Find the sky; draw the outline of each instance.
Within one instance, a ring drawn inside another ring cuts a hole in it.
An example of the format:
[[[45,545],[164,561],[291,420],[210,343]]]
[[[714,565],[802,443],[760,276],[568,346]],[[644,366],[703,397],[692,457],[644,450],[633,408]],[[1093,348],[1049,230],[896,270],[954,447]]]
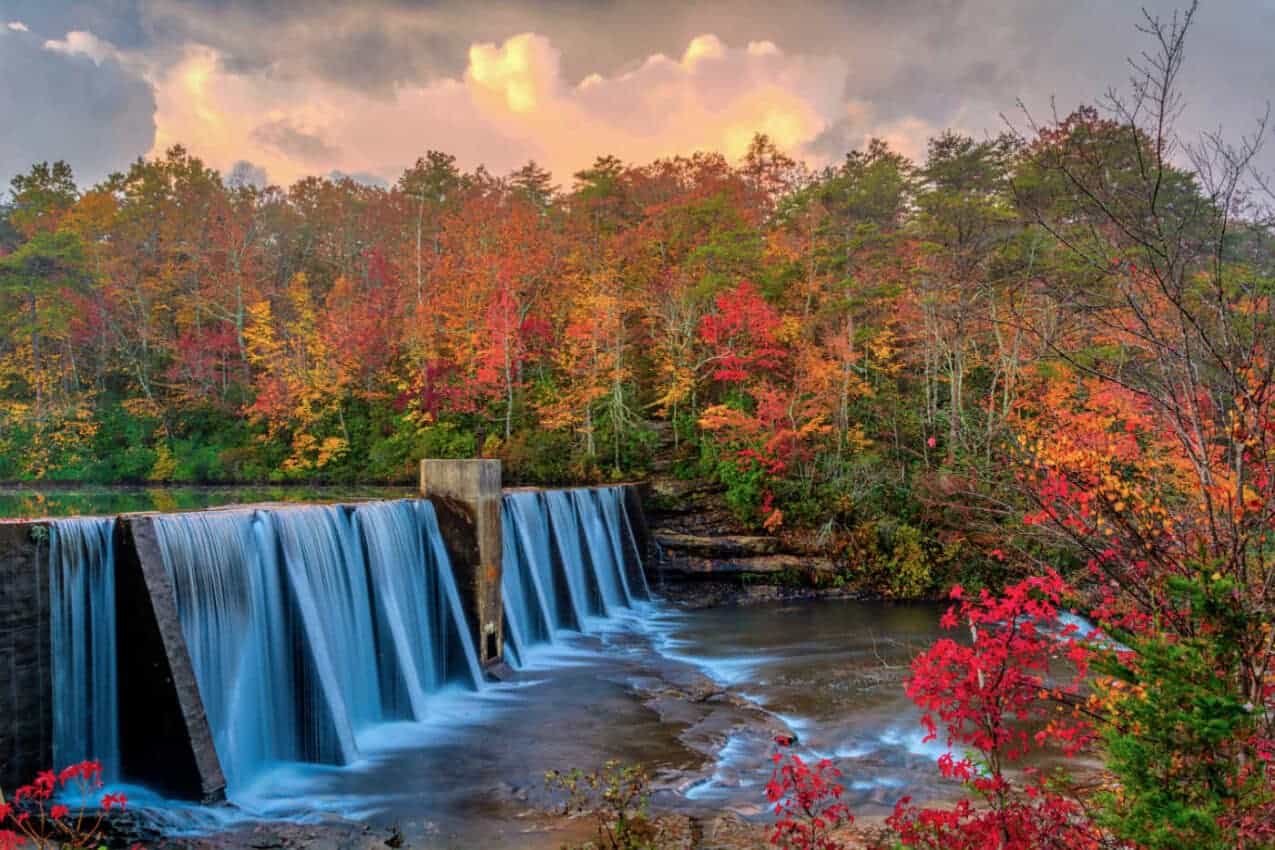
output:
[[[700,0],[507,0],[359,0],[0,0],[0,181],[42,160],[66,159],[84,185],[177,143],[236,179],[285,185],[304,175],[342,173],[370,183],[389,183],[430,148],[453,153],[465,169],[482,164],[499,175],[533,160],[552,171],[560,185],[603,153],[636,162],[706,149],[738,158],[756,131],[766,132],[783,150],[816,166],[832,163],[877,136],[914,158],[923,158],[927,139],[945,128],[982,138],[1027,123],[1018,102],[1040,117],[1098,100],[1109,86],[1128,84],[1127,57],[1148,46],[1137,34],[1141,6],[1126,0]],[[1275,0],[1203,0],[1182,75],[1187,106],[1178,127],[1186,138],[1219,129],[1233,138],[1252,132],[1275,87],[1270,35],[1275,29]],[[1170,16],[1174,3],[1148,0],[1151,13]]]

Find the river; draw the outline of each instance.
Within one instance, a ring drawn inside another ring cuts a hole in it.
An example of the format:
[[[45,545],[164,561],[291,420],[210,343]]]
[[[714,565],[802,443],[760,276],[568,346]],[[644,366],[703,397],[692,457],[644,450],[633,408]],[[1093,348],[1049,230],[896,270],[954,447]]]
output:
[[[763,795],[775,734],[796,734],[802,755],[831,758],[842,771],[849,804],[858,815],[885,815],[903,794],[921,800],[951,797],[956,789],[938,781],[934,761],[943,747],[923,743],[919,715],[902,690],[909,658],[938,635],[938,606],[829,599],[683,611],[657,599],[583,634],[535,649],[509,680],[481,691],[437,694],[431,723],[383,727],[359,742],[365,761],[347,767],[280,766],[238,797],[245,814],[210,820],[207,811],[171,810],[172,826],[233,828],[244,820],[277,818],[321,824],[326,818],[361,820],[376,829],[399,827],[412,847],[552,848],[562,844],[561,822],[540,817],[557,799],[544,788],[544,772],[551,769],[594,769],[610,758],[645,765],[654,776],[654,809],[696,815],[730,812],[763,823],[768,813]]]

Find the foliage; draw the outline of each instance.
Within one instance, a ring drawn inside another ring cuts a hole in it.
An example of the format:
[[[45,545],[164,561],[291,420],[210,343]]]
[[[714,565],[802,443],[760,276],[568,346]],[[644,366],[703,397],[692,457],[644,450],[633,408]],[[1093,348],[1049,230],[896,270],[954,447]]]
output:
[[[0,847],[9,850],[27,846],[40,850],[67,848],[71,850],[93,850],[104,845],[108,817],[115,810],[123,811],[128,801],[123,793],[108,793],[97,796],[102,786],[102,769],[100,763],[88,761],[68,766],[56,774],[52,770],[41,772],[32,783],[18,788],[7,802],[0,795]],[[67,803],[73,798],[78,798],[71,806]]]
[[[578,768],[563,772],[555,770],[545,773],[546,787],[566,794],[563,806],[564,814],[581,815],[592,818],[596,822],[598,842],[586,846],[604,850],[655,850],[659,845],[659,830],[649,815],[650,776],[641,765],[627,765],[615,760],[609,760],[598,770],[587,773]]]
[[[779,735],[776,739],[776,750],[772,756],[774,767],[766,789],[767,800],[772,804],[775,821],[771,842],[784,850],[841,850],[845,845],[833,837],[834,830],[853,822],[853,817],[841,799],[844,789],[837,781],[841,774],[827,758],[810,765],[797,754],[786,749],[793,743],[788,737]]]

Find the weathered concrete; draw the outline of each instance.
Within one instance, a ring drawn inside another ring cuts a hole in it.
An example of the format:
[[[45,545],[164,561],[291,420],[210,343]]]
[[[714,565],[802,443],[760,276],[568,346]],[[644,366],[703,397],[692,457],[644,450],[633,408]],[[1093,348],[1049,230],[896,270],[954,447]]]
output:
[[[52,713],[53,709],[49,581],[49,531],[47,523],[23,522],[19,523],[0,523],[0,788],[10,791],[16,786],[30,782],[38,772],[53,767]]]
[[[502,537],[501,523],[502,485],[500,460],[448,460],[426,459],[421,461],[420,490],[434,505],[442,534],[474,636],[481,664],[485,667],[503,660],[503,610],[501,593]]]
[[[124,777],[172,796],[206,802],[224,799],[225,783],[181,627],[174,590],[162,561],[152,517],[140,515],[121,518],[116,527],[116,588],[121,760]]]

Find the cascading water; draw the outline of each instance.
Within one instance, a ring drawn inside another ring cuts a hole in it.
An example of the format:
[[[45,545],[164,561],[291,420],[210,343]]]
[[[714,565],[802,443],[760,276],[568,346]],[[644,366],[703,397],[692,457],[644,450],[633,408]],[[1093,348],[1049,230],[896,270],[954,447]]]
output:
[[[119,741],[114,558],[112,542],[115,524],[114,518],[72,518],[51,523],[50,542],[51,646],[53,657],[54,730],[53,753],[55,766],[60,767],[95,758],[102,764],[104,779],[111,781],[119,777]]]
[[[403,502],[368,503],[355,509],[354,516],[367,557],[371,579],[377,654],[382,662],[378,673],[385,718],[427,719],[426,695],[449,681],[461,681],[477,690],[482,678],[451,567],[441,537],[433,507],[427,502]]]
[[[608,527],[608,538],[612,544],[615,561],[626,580],[632,596],[644,600],[650,600],[650,591],[643,567],[643,557],[640,552],[625,503],[625,491],[621,488],[613,487],[594,491],[601,506],[604,520]]]
[[[179,614],[200,691],[231,793],[246,788],[272,764],[295,762],[347,764],[359,758],[358,733],[378,723],[396,719],[425,720],[428,712],[426,696],[452,680],[476,689],[480,682],[478,662],[431,504],[403,500],[350,507],[324,506],[182,514],[156,517],[155,526],[163,559],[174,585]]]
[[[622,488],[555,490],[507,493],[503,503],[503,590],[507,641],[514,664],[524,663],[527,648],[538,643],[553,643],[555,631],[586,631],[589,617],[608,617],[633,606],[636,600],[650,598],[640,559],[624,505]]]

